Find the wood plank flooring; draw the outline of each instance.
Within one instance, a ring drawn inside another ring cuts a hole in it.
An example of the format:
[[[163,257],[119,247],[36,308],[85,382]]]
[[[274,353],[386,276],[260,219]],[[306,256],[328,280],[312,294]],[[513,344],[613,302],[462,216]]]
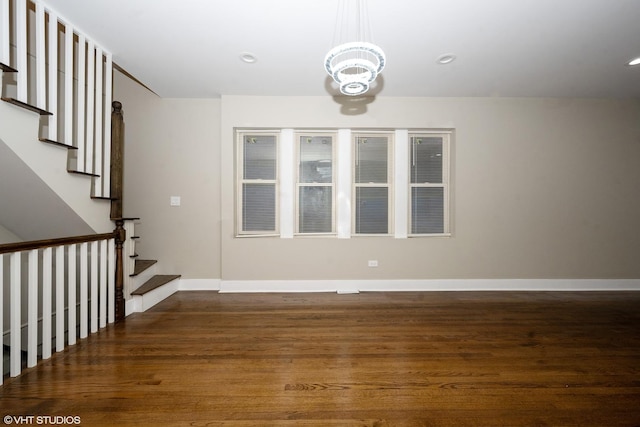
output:
[[[640,292],[593,293],[429,292],[338,294],[219,294],[211,292],[179,292],[145,313],[135,314],[15,378],[7,380],[0,390],[0,416],[78,416],[84,426],[640,426]]]

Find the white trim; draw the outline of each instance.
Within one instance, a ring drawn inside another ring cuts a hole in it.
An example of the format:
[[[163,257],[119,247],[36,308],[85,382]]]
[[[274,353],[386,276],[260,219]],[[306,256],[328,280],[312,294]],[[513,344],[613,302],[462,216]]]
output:
[[[640,291],[640,279],[457,279],[397,280],[245,280],[195,279],[177,279],[141,296],[135,296],[125,302],[125,316],[138,312],[144,312],[179,291],[212,291],[222,293],[304,293],[335,292],[339,294],[356,294],[360,292],[402,292],[411,291],[416,292],[439,291],[566,291],[576,292],[587,291]]]
[[[338,129],[336,144],[337,148],[336,155],[336,168],[337,172],[336,181],[336,232],[338,238],[351,238],[351,190],[352,186],[351,159],[352,154],[351,147],[351,129]]]
[[[280,205],[279,208],[280,238],[293,238],[295,219],[294,217],[295,207],[294,182],[295,184],[294,171],[295,165],[294,154],[295,150],[294,129],[282,129],[280,133],[278,168],[280,182],[278,190],[280,195],[279,200]]]
[[[394,158],[393,157],[394,167],[393,171],[394,175],[393,187],[394,186],[394,238],[408,238],[408,215],[409,197],[408,193],[409,183],[409,132],[405,129],[397,129],[395,133]]]
[[[221,284],[221,279],[179,279],[179,291],[219,291]]]
[[[329,281],[301,280],[297,281],[291,280],[274,280],[252,281],[226,281],[222,280],[220,286],[220,293],[251,293],[255,292],[259,293],[282,292],[293,292],[297,293],[306,292],[336,292],[339,283],[345,283],[345,281]]]
[[[371,291],[507,291],[640,291],[640,279],[440,279],[429,279],[425,280],[297,280],[220,281],[220,293],[232,293],[253,292],[258,293],[281,292],[330,292],[347,293]]]

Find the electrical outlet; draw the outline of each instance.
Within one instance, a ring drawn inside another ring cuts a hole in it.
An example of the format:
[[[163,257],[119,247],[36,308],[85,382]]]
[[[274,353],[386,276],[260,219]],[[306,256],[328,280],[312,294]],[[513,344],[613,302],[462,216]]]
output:
[[[368,267],[378,267],[378,261],[376,260],[369,260],[368,263]]]
[[[170,206],[176,206],[176,207],[181,205],[181,197],[179,196],[171,196],[170,199]]]

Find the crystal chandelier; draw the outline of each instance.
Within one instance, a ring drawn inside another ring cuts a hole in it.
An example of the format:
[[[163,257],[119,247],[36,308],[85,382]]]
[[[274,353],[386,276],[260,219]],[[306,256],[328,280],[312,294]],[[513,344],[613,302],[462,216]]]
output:
[[[380,47],[372,43],[371,33],[367,19],[366,0],[340,0],[334,44],[340,43],[328,52],[324,61],[325,68],[327,72],[339,86],[341,93],[351,96],[361,95],[369,90],[370,85],[384,68],[386,59],[384,53]]]

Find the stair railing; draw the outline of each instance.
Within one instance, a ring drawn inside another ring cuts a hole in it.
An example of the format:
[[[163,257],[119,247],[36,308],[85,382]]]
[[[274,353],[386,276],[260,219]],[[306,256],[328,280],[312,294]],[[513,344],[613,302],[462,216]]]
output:
[[[111,233],[6,244],[0,245],[0,277],[2,285],[0,295],[0,329],[3,335],[3,347],[8,347],[5,338],[5,330],[8,325],[9,371],[11,378],[19,375],[23,368],[22,354],[26,351],[26,368],[36,366],[39,358],[43,360],[50,358],[53,345],[57,353],[74,344],[78,338],[82,339],[116,321],[124,318],[123,275],[123,256],[122,251],[125,234],[122,221],[116,221],[118,227]],[[5,293],[10,297],[7,305],[2,299]],[[0,372],[4,373],[3,362],[0,358]]]
[[[93,180],[91,196],[95,198],[109,198],[110,191],[108,175],[110,168],[112,74],[113,70],[112,55],[104,50],[88,37],[77,30],[71,22],[63,18],[40,0],[0,0],[0,69],[2,73],[2,100],[41,114],[40,141],[69,147],[69,172],[92,176]]]

